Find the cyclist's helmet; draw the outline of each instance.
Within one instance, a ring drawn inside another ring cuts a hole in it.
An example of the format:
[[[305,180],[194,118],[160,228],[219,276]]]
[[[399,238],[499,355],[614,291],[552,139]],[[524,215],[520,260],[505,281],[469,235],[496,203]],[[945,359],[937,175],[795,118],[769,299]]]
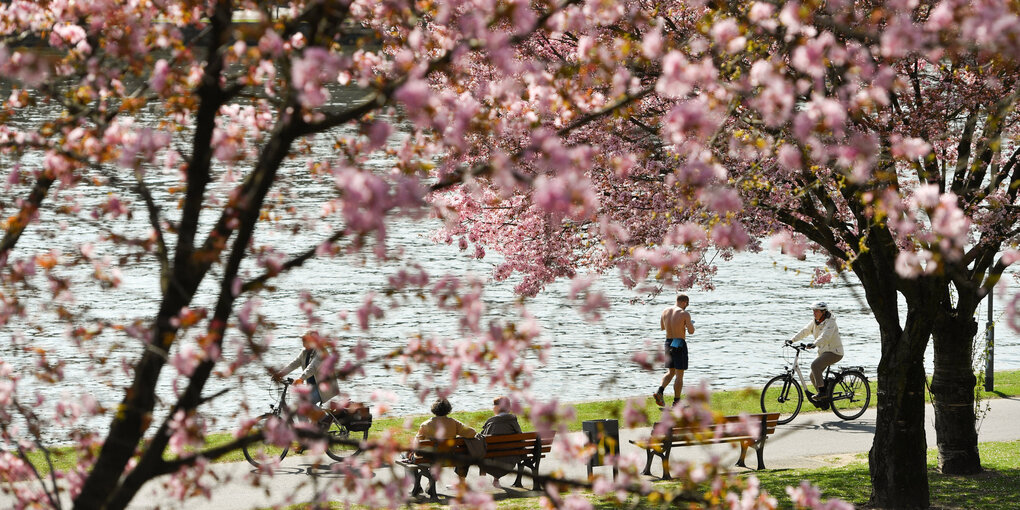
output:
[[[828,307],[826,302],[822,301],[819,301],[812,304],[812,310],[815,310],[828,311]]]

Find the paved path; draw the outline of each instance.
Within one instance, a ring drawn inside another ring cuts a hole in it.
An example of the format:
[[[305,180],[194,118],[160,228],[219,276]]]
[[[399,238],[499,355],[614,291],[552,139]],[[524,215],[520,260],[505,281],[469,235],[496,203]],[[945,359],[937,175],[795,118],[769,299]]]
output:
[[[132,509],[164,509],[185,508],[189,510],[240,510],[307,501],[326,485],[337,482],[339,476],[313,466],[309,457],[289,457],[283,461],[281,472],[270,481],[268,487],[252,487],[248,479],[253,469],[246,463],[216,464],[212,469],[221,481],[226,480],[213,491],[210,499],[192,498],[182,505],[171,502],[165,489],[150,484],[132,504]],[[765,452],[765,462],[768,469],[821,467],[870,451],[875,427],[875,411],[873,406],[859,420],[844,422],[830,412],[802,413],[792,423],[780,427],[776,434],[769,438]],[[979,441],[1020,440],[1020,398],[989,400],[991,407],[979,425]],[[690,447],[676,450],[673,459],[705,460],[711,455],[720,455],[726,466],[735,463],[739,450],[724,444],[702,448]],[[543,461],[542,473],[560,469],[569,478],[586,479],[586,466],[578,462],[561,462],[551,457]],[[622,453],[644,457],[643,452],[626,441],[647,435],[649,428],[621,430]],[[926,436],[929,447],[935,448],[934,417],[930,404],[926,410]],[[439,493],[444,494],[444,485],[457,480],[451,469],[444,469]],[[502,494],[516,489],[501,490],[490,487],[488,479],[478,481],[489,493]],[[388,477],[400,472],[385,469],[374,472],[374,477]],[[7,496],[0,496],[0,507],[8,506]],[[471,468],[470,480],[478,477],[476,468]],[[754,466],[753,452],[749,452],[748,465]],[[660,465],[653,462],[653,473],[659,474]],[[503,478],[504,485],[512,484],[512,476]],[[597,472],[609,469],[598,466]]]

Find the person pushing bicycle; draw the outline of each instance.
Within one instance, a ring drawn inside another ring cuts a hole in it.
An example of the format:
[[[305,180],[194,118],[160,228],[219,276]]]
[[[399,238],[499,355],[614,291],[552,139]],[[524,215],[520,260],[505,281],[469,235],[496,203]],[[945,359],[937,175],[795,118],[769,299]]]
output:
[[[810,378],[818,393],[816,397],[810,391],[806,391],[809,400],[816,403],[823,403],[829,398],[831,390],[825,386],[823,375],[825,369],[841,360],[844,355],[843,348],[835,318],[831,314],[826,303],[819,300],[812,305],[814,320],[787,342],[791,343],[796,342],[812,334],[815,342],[807,347],[818,347],[818,355],[811,365]]]
[[[313,404],[320,405],[328,402],[340,393],[338,383],[333,373],[320,373],[320,369],[325,358],[326,352],[316,333],[309,332],[302,335],[302,342],[304,349],[287,365],[274,373],[274,379],[279,380],[285,375],[301,367],[303,369],[294,384],[308,383],[311,387],[310,399]]]

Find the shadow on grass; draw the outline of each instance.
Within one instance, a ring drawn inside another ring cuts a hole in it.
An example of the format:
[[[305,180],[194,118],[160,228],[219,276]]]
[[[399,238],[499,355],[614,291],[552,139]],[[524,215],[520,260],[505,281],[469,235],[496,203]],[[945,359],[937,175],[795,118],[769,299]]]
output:
[[[982,464],[985,468],[984,472],[974,475],[963,476],[943,475],[936,470],[936,454],[934,450],[929,451],[929,490],[931,507],[941,509],[996,510],[1002,508],[1004,503],[1020,501],[1020,462],[1016,462],[1020,454],[1020,441],[995,443],[982,443],[981,448]],[[860,508],[867,508],[871,484],[867,462],[855,462],[844,466],[807,470],[799,469],[756,472],[762,487],[778,500],[779,508],[791,508],[792,504],[786,492],[786,487],[799,485],[802,480],[808,480],[821,489],[823,499],[838,498],[851,503]]]
[[[493,499],[501,510],[528,509],[538,508],[537,498],[544,494],[543,492],[511,487],[504,487],[502,492],[493,493]],[[439,491],[437,500],[430,500],[427,495],[422,495],[412,499],[415,508],[421,509],[436,508],[445,508],[455,502],[455,498],[450,494]],[[454,493],[449,488],[446,492]]]

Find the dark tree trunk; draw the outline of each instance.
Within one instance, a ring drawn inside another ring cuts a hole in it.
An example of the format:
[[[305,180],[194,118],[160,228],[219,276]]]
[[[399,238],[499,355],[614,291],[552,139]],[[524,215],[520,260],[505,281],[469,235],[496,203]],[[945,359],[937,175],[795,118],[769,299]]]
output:
[[[913,509],[927,508],[929,504],[929,491],[926,460],[926,441],[924,425],[925,407],[924,399],[925,375],[923,364],[924,345],[929,332],[910,327],[911,323],[908,317],[907,331],[888,331],[882,327],[882,360],[879,365],[877,384],[877,413],[875,439],[869,455],[869,464],[872,483],[871,505],[881,508]]]
[[[852,266],[861,281],[869,304],[879,325],[882,354],[878,367],[876,405],[877,410],[875,438],[868,458],[872,488],[870,505],[881,508],[912,509],[927,508],[930,502],[926,458],[927,446],[924,427],[925,407],[924,392],[925,388],[924,353],[931,331],[937,302],[929,303],[933,295],[925,291],[928,282],[899,280],[892,266],[893,255],[882,256],[883,248],[895,254],[895,245],[886,231],[877,230],[873,232],[873,250],[861,254]],[[902,328],[900,322],[898,299],[900,292],[907,301],[907,317]]]
[[[967,475],[982,472],[978,448],[978,438],[975,426],[975,394],[976,378],[973,371],[973,341],[977,331],[977,323],[971,313],[943,310],[936,319],[936,326],[933,332],[934,362],[934,371],[931,388],[935,413],[935,425],[939,455],[939,468],[944,474]]]

